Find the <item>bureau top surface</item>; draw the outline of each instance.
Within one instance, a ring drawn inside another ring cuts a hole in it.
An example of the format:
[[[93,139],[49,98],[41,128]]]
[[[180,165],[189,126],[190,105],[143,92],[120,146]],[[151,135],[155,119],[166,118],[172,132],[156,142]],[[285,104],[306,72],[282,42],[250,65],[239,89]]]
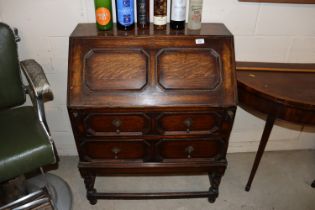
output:
[[[101,31],[97,30],[95,23],[82,23],[78,24],[74,31],[72,32],[71,37],[76,38],[92,37],[96,38],[117,37],[128,37],[159,36],[210,36],[208,35],[215,36],[232,36],[231,32],[227,29],[225,25],[221,23],[203,23],[201,30],[189,30],[187,27],[183,30],[171,30],[168,23],[166,30],[154,30],[153,24],[150,24],[150,27],[147,29],[143,29],[139,30],[136,26],[134,30],[129,31],[125,31],[117,30],[116,23],[111,30],[105,31]]]

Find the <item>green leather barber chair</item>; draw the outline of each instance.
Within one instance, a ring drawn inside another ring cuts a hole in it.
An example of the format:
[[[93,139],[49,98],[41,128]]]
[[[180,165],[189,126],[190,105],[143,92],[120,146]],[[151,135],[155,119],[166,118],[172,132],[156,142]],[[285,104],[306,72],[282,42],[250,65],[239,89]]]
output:
[[[8,25],[0,22],[0,184],[6,183],[10,180],[48,165],[56,163],[56,156],[54,144],[45,118],[44,103],[53,99],[53,95],[45,75],[40,65],[35,60],[26,60],[19,63],[17,48],[17,35],[12,31]],[[72,201],[71,192],[68,186],[63,180],[56,176],[50,174],[48,175],[42,175],[26,180],[26,188],[29,194],[21,197],[16,200],[4,205],[0,206],[0,210],[5,209],[32,209],[41,205],[49,199],[54,209],[65,210],[70,210]],[[24,106],[26,99],[27,93],[30,97],[34,106]],[[24,73],[29,85],[24,85],[21,79],[20,69]],[[50,196],[44,196],[44,190]]]

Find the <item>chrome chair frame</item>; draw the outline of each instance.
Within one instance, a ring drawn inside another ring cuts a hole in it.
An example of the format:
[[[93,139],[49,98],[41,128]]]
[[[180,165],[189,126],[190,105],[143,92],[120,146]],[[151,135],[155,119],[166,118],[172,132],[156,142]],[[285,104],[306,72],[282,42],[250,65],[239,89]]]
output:
[[[54,96],[49,83],[44,72],[42,66],[32,59],[27,60],[20,61],[20,69],[23,73],[27,79],[28,85],[23,84],[25,93],[29,95],[36,113],[39,121],[48,138],[51,145],[54,156],[54,163],[58,162],[57,161],[56,150],[54,144],[46,119],[44,104],[46,102],[53,100]],[[38,198],[39,196],[44,194],[46,190],[49,195],[53,195],[50,185],[46,176],[42,168],[40,168],[42,175],[44,178],[44,187],[40,189],[1,207],[0,206],[0,210],[4,210],[8,209],[19,210],[30,209],[43,204],[48,201],[49,198]],[[13,29],[15,36],[15,42],[21,41],[20,40],[17,29]],[[49,200],[53,209],[57,210],[57,205],[54,203],[53,198]],[[70,202],[69,206],[71,206],[72,200],[72,195],[70,195]],[[65,184],[69,189],[70,194],[71,192],[69,186]]]

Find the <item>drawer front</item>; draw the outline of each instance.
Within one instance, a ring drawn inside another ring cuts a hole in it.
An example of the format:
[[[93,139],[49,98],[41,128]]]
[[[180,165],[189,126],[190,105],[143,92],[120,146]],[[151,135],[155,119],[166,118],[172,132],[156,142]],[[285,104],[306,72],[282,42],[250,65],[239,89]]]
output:
[[[224,148],[224,141],[219,139],[190,139],[186,140],[174,139],[169,139],[165,140],[161,140],[158,144],[158,148],[160,159],[182,159],[205,158],[218,158],[222,157],[225,153]]]
[[[86,131],[89,135],[96,136],[112,136],[135,135],[142,135],[147,133],[150,129],[150,121],[148,117],[144,114],[138,113],[140,114],[117,114],[97,113],[93,113],[88,115],[84,120],[84,126]]]
[[[125,140],[119,141],[115,140],[103,141],[98,140],[98,141],[89,140],[89,141],[84,142],[81,146],[85,159],[90,160],[100,159],[103,160],[123,160],[125,159],[142,160],[146,159],[147,153],[147,149],[148,145],[145,141],[141,140]]]
[[[164,135],[193,134],[211,134],[219,130],[222,124],[223,113],[217,112],[208,112],[204,113],[162,113],[158,119],[158,129],[160,133]]]

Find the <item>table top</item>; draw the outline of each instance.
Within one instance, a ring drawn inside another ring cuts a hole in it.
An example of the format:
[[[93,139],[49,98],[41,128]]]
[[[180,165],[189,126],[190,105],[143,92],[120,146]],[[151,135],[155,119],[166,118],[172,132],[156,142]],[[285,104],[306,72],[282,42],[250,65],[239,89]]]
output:
[[[298,65],[276,64],[255,63],[239,62],[237,65],[237,76],[239,96],[239,101],[241,105],[245,105],[267,114],[270,113],[275,112],[275,106],[281,106],[281,109],[291,108],[285,113],[280,113],[280,118],[286,120],[313,124],[315,121],[315,70],[315,64]],[[298,119],[301,110],[305,114],[313,115],[302,119]],[[293,118],[291,117],[297,115]]]
[[[313,72],[309,71],[309,72],[304,71],[300,72],[296,71],[266,71],[251,69],[248,68],[248,70],[237,70],[237,76],[238,84],[245,86],[250,91],[255,92],[264,96],[272,100],[277,100],[277,102],[282,102],[287,104],[291,104],[296,106],[315,109],[315,71]],[[314,67],[315,70],[315,64]]]

